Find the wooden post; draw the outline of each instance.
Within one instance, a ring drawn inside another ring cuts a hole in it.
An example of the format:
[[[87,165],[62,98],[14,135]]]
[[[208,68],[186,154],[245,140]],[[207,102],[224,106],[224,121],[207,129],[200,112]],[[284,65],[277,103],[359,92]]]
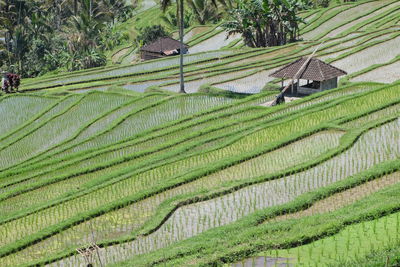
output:
[[[184,47],[183,43],[184,27],[184,0],[180,0],[180,15],[179,22],[180,20],[179,27],[180,49],[180,74],[180,88],[179,92],[182,93],[186,93],[184,83],[184,74],[183,67],[184,61],[183,57]]]

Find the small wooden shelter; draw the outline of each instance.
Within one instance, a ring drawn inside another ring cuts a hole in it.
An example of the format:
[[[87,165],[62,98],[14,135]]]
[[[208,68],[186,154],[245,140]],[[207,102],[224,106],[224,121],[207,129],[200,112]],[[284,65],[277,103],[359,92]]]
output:
[[[303,57],[287,65],[271,74],[270,75],[271,77],[280,78],[282,79],[282,88],[284,79],[297,79],[297,81],[292,84],[291,90],[291,94],[307,95],[318,92],[330,89],[336,88],[338,84],[338,77],[348,74],[342,70],[324,62],[316,58],[312,58],[305,67],[303,71],[296,77],[295,76],[302,67],[307,60],[307,58]],[[301,85],[300,80],[308,80],[305,84]]]
[[[168,37],[163,37],[159,38],[155,41],[142,47],[140,51],[141,53],[141,58],[142,60],[146,60],[160,58],[168,56],[177,55],[181,54],[180,53],[180,42],[172,38]],[[183,43],[184,49],[183,54],[186,54],[188,51],[188,45],[184,44]]]

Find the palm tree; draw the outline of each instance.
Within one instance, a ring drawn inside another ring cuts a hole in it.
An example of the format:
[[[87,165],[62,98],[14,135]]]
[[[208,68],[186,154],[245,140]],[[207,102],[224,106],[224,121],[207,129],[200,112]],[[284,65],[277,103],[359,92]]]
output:
[[[184,83],[183,62],[183,53],[184,49],[183,42],[184,20],[184,0],[180,0],[178,4],[178,0],[176,0],[177,4],[177,9],[179,10],[178,15],[179,13],[179,28],[180,48],[180,88],[179,92],[182,93],[186,93],[185,90]],[[171,0],[161,0],[161,6],[164,12],[165,12],[166,8],[171,4]]]
[[[238,0],[238,8],[233,9],[229,12],[231,19],[223,25],[227,31],[229,35],[238,33],[242,35],[244,40],[245,44],[251,47],[261,47],[283,45],[287,43],[287,38],[289,35],[289,41],[292,42],[297,41],[299,29],[298,25],[303,20],[295,14],[302,8],[304,1],[302,0],[252,0],[248,1]]]
[[[0,1],[0,21],[2,26],[5,31],[5,42],[9,57],[9,64],[12,65],[12,61],[17,63],[18,72],[22,73],[22,59],[24,54],[28,48],[28,42],[29,38],[28,34],[27,27],[30,22],[27,18],[29,13],[30,14],[34,12],[32,8],[32,3],[27,2],[20,0],[16,0],[14,1]]]
[[[214,1],[214,4],[210,3],[210,1],[208,0],[187,0],[190,6],[195,17],[199,24],[203,25],[210,21],[213,22],[217,21],[221,16],[221,15],[218,11]]]
[[[218,0],[218,1],[226,11],[227,11],[238,8],[238,1],[232,0]]]
[[[82,0],[81,9],[77,16],[72,16],[70,21],[70,25],[73,31],[69,33],[69,37],[67,42],[71,52],[76,52],[82,50],[89,50],[97,46],[101,31],[106,25],[105,23],[108,19],[110,15],[107,11],[103,11],[101,7],[97,5],[93,5],[92,0]]]
[[[171,11],[173,10],[169,10],[161,16],[161,18],[167,26],[168,25],[170,28],[175,29],[179,29],[179,16],[176,14],[179,13],[179,9],[178,12]],[[184,28],[185,28],[189,27],[191,19],[192,19],[192,13],[186,13],[184,17]]]
[[[228,36],[236,34],[241,34],[244,42],[247,46],[252,47],[257,47],[266,46],[267,40],[265,32],[270,30],[268,26],[269,22],[267,19],[269,15],[263,11],[263,6],[261,0],[254,0],[247,2],[240,0],[238,3],[238,8],[230,10],[229,12],[231,19],[223,24],[223,26],[226,30],[228,32]]]

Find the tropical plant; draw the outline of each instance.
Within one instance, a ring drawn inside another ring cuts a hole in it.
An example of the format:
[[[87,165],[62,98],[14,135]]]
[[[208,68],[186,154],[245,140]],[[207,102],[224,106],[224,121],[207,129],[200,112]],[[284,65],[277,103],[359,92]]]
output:
[[[30,41],[30,48],[28,52],[24,55],[24,71],[26,75],[32,77],[43,74],[56,69],[63,64],[66,56],[64,41],[59,37],[53,35],[51,42],[50,42],[45,39],[36,38]]]
[[[102,33],[100,36],[99,44],[102,49],[105,50],[110,50],[116,47],[124,42],[129,40],[129,35],[126,33],[120,31],[114,26],[116,25],[108,24],[102,29]]]
[[[175,12],[171,10],[167,10],[162,16],[161,18],[170,28],[175,29],[179,29],[179,20],[178,16]],[[192,12],[190,12],[186,11],[184,14],[184,28],[186,28],[190,27],[191,21],[193,16]]]
[[[286,44],[288,40],[292,42],[298,39],[299,29],[299,23],[303,20],[297,14],[298,10],[302,9],[305,3],[303,1],[291,0],[252,0],[248,1],[242,0],[238,0],[238,8],[229,11],[230,19],[223,26],[229,34],[227,35],[241,34],[244,40],[245,44],[251,47],[262,47],[282,45]]]
[[[114,23],[118,20],[121,21],[125,21],[132,16],[132,13],[135,7],[137,7],[137,1],[131,2],[134,4],[132,5],[126,5],[126,0],[103,0],[103,9],[108,11],[112,19],[112,23]]]
[[[217,7],[216,3],[209,0],[187,0],[188,3],[193,13],[195,19],[196,19],[199,24],[203,25],[207,23],[208,22],[214,23],[218,21],[221,17],[221,13],[219,13]]]
[[[239,4],[237,0],[218,0],[218,1],[223,8],[227,11],[238,8],[238,4]]]
[[[159,25],[155,25],[151,26],[148,26],[141,30],[141,34],[136,38],[137,42],[143,45],[145,45],[154,41],[161,37],[165,37],[170,35],[168,33],[166,30],[163,26]]]
[[[69,69],[84,68],[104,63],[104,50],[111,49],[123,42],[127,38],[115,30],[117,26],[117,22],[125,20],[131,16],[133,7],[126,5],[126,1],[120,0],[66,0],[42,1],[2,0],[0,4],[0,20],[5,39],[5,46],[1,54],[0,67],[9,71],[16,72],[25,77],[39,75],[64,66],[66,59],[70,59]],[[77,60],[82,60],[78,64]]]
[[[313,0],[313,3],[315,7],[321,7],[325,8],[329,6],[329,2],[331,1],[328,0]]]

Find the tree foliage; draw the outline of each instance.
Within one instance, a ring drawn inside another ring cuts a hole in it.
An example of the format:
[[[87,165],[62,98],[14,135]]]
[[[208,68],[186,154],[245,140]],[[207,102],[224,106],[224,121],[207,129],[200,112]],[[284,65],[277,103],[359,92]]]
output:
[[[166,24],[172,29],[178,29],[179,27],[179,18],[177,14],[172,10],[167,10],[162,16],[161,18],[164,22]],[[189,28],[192,23],[193,20],[193,16],[192,12],[189,12],[185,11],[184,16],[184,28]]]
[[[67,70],[75,70],[104,65],[107,62],[103,52],[120,44],[127,37],[114,30],[117,23],[125,20],[132,15],[133,6],[127,6],[125,0],[47,0],[35,1],[13,0],[0,0],[0,20],[5,36],[5,48],[0,54],[0,68],[21,74],[26,77],[33,77],[66,66]]]
[[[214,23],[216,23],[222,16],[221,12],[219,12],[216,3],[210,0],[187,0],[188,3],[196,20],[198,24],[203,25],[209,22]]]
[[[241,34],[246,45],[252,47],[262,47],[282,45],[298,40],[299,36],[299,23],[303,20],[296,13],[305,7],[307,3],[301,0],[237,0],[237,8],[234,8],[229,11],[229,20],[223,26],[229,35],[236,34]]]
[[[148,26],[143,29],[142,29],[141,33],[137,38],[137,42],[141,44],[141,45],[145,45],[150,43],[156,40],[161,37],[165,37],[169,36],[168,32],[166,30],[163,26],[159,25],[154,25],[152,26]]]
[[[315,8],[316,6],[316,8],[321,7],[325,8],[329,6],[330,1],[328,0],[313,0],[313,4]]]

